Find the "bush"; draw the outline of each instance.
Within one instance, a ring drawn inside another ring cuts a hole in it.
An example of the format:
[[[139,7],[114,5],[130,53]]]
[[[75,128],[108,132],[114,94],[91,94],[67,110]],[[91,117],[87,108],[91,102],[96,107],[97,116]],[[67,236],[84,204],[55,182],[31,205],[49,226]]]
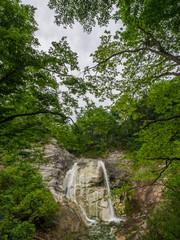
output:
[[[165,197],[166,201],[163,203],[152,212],[148,219],[147,224],[146,233],[140,238],[138,239],[143,240],[175,240],[180,239],[180,194],[179,190],[180,184],[180,178],[179,173],[175,171],[173,175],[172,174],[166,182]]]
[[[55,213],[57,209],[58,205],[55,203],[52,195],[48,189],[46,189],[43,183],[42,178],[33,167],[26,163],[21,163],[16,166],[12,167],[8,167],[5,169],[0,171],[0,231],[1,239],[6,240],[24,240],[24,239],[28,240],[32,239],[32,238],[35,233],[35,229],[39,228],[50,227],[51,225],[52,217]]]

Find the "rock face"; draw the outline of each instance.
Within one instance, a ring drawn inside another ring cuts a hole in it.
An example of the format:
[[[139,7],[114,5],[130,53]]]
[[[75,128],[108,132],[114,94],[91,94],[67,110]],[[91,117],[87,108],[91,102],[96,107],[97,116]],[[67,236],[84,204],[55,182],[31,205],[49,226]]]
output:
[[[120,186],[119,183],[120,183],[119,176],[123,176],[124,178],[124,173],[119,169],[115,175],[115,165],[117,166],[120,160],[116,157],[112,158],[110,163],[108,157],[106,161],[91,159],[77,159],[65,150],[60,148],[57,143],[53,138],[50,143],[45,146],[45,157],[50,161],[46,164],[41,164],[39,170],[48,187],[53,194],[56,201],[60,201],[63,205],[65,209],[71,209],[77,216],[77,218],[82,220],[85,224],[89,223],[94,222],[99,219],[104,220],[102,221],[119,220],[115,215],[112,200],[107,198],[110,192],[110,184],[108,180],[109,179],[108,174],[111,179],[111,186]]]
[[[67,198],[71,199],[73,201],[80,207],[85,218],[87,222],[94,222],[95,219],[100,219],[104,221],[112,220],[115,216],[111,200],[110,199],[105,201],[105,197],[107,198],[110,192],[108,179],[106,170],[104,164],[101,160],[83,159],[79,159],[74,165],[68,172],[64,180],[64,187]]]
[[[51,139],[50,143],[46,145],[44,151],[45,157],[48,161],[48,163],[39,165],[39,171],[43,178],[46,183],[47,187],[49,188],[53,195],[56,201],[58,201],[62,202],[63,200],[64,194],[63,183],[66,173],[69,169],[74,163],[76,158],[64,149],[61,149],[58,145],[55,139]]]
[[[107,198],[110,192],[110,189],[123,187],[122,186],[124,182],[128,181],[130,168],[116,168],[120,163],[120,159],[124,154],[118,151],[112,153],[107,157],[103,159],[77,159],[65,150],[60,148],[55,140],[53,138],[50,143],[46,145],[44,150],[45,156],[49,161],[48,163],[39,165],[39,170],[48,187],[54,196],[55,200],[60,202],[63,206],[63,211],[58,221],[59,226],[57,231],[56,229],[57,237],[50,239],[55,240],[63,239],[68,234],[75,231],[79,232],[88,223],[92,223],[99,219],[106,221],[117,220],[116,216],[121,217],[125,212],[125,200],[128,201],[128,207],[134,211],[129,215],[133,222],[138,228],[145,224],[147,214],[144,214],[150,206],[153,206],[155,202],[161,198],[161,186],[149,186],[142,188],[143,183],[139,182],[133,183],[134,187],[138,189],[133,196],[126,196],[126,199],[118,197],[112,200]],[[125,235],[126,230],[131,232],[134,231],[128,221],[123,224],[123,229],[117,234],[117,239],[125,239]],[[122,160],[121,165],[129,166],[129,160]]]

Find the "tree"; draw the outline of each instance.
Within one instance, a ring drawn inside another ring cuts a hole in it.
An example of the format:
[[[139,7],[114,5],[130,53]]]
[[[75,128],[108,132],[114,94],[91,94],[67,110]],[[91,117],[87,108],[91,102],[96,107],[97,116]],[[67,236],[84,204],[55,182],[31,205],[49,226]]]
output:
[[[69,73],[78,70],[77,54],[72,52],[64,36],[59,42],[53,42],[48,52],[38,51],[39,42],[34,36],[37,26],[34,17],[35,8],[29,5],[24,5],[18,0],[2,0],[0,4],[0,87],[0,113],[0,134],[1,138],[0,143],[1,158],[8,162],[7,157],[15,160],[22,149],[32,148],[33,144],[46,138],[51,133],[46,126],[60,124],[69,120],[72,108],[77,106],[77,99],[76,95],[85,91],[81,83],[81,79],[77,79]],[[60,90],[58,86],[66,86],[66,90]]]
[[[153,0],[147,1],[143,0],[129,1],[125,0],[113,1],[78,1],[57,1],[49,0],[49,7],[55,9],[57,24],[72,25],[75,20],[80,22],[86,31],[90,32],[95,23],[101,25],[106,25],[111,19],[121,26],[113,37],[110,32],[105,31],[105,35],[101,37],[101,43],[96,52],[92,55],[95,63],[94,67],[88,67],[85,69],[86,75],[86,81],[91,81],[95,87],[95,94],[101,98],[106,97],[111,98],[114,102],[119,101],[124,103],[122,104],[116,103],[116,111],[125,115],[121,117],[121,122],[126,122],[130,119],[137,119],[141,120],[135,132],[141,131],[140,135],[143,145],[139,144],[139,150],[135,152],[136,157],[141,160],[139,165],[146,163],[152,158],[158,162],[159,161],[167,167],[172,164],[171,160],[175,158],[179,159],[177,152],[179,141],[179,132],[177,128],[179,121],[179,98],[177,93],[179,90],[179,71],[180,57],[178,56],[179,50],[179,6],[178,1],[157,1]],[[153,108],[156,118],[152,119],[143,118],[141,112],[137,117],[137,103],[142,101],[145,95],[148,95],[145,105]],[[64,16],[61,14],[63,9],[69,9]],[[165,146],[171,148],[170,152],[166,151]],[[128,137],[131,133],[127,132]]]
[[[87,109],[83,109],[79,114],[77,118],[76,124],[73,125],[65,124],[54,129],[53,133],[61,145],[65,147],[69,151],[74,153],[77,155],[81,154],[85,155],[89,157],[96,157],[100,156],[105,153],[109,149],[117,146],[117,137],[120,130],[120,126],[117,121],[115,117],[111,112],[101,107],[93,107],[88,104]]]
[[[114,20],[119,26],[119,30],[113,35],[107,30],[101,38],[101,43],[97,50],[92,56],[95,63],[93,67],[87,67],[85,70],[86,77],[85,82],[90,81],[94,86],[93,91],[97,97],[106,98],[110,98],[114,103],[112,111],[119,115],[121,125],[125,126],[126,134],[120,135],[121,141],[130,136],[134,136],[137,143],[136,146],[130,154],[132,161],[131,167],[134,172],[134,180],[153,180],[148,183],[152,184],[161,179],[164,185],[166,190],[173,191],[174,195],[178,196],[179,181],[178,174],[180,167],[179,163],[180,157],[179,153],[180,145],[179,125],[180,123],[179,95],[180,89],[179,80],[180,74],[179,70],[180,60],[179,51],[180,47],[179,36],[179,2],[176,0],[165,0],[161,1],[151,0],[141,0],[93,1],[59,1],[49,0],[49,4],[50,8],[54,8],[56,14],[55,19],[58,24],[71,25],[76,21],[81,23],[85,31],[90,32],[96,23],[102,26],[107,24],[110,20]],[[179,196],[174,203],[166,197],[166,203],[151,216],[147,228],[147,234],[139,239],[179,239],[179,225],[174,223],[179,217],[178,211],[177,213]],[[170,208],[171,217],[165,213],[164,207]],[[172,179],[176,187],[174,188],[167,183]],[[62,15],[63,9],[68,10],[65,15]],[[135,122],[136,129],[132,126]]]
[[[33,237],[37,228],[46,228],[51,226],[52,222],[52,217],[58,209],[58,203],[55,203],[52,195],[48,189],[46,189],[43,183],[42,178],[36,171],[33,167],[26,163],[20,163],[20,164],[9,167],[0,171],[0,231],[1,239],[5,240],[6,239],[11,240],[29,239],[27,240],[33,239]]]

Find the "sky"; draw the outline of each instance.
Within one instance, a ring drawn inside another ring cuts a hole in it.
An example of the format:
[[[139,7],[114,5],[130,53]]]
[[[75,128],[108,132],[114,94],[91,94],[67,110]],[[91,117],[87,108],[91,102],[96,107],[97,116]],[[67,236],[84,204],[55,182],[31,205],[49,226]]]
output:
[[[54,41],[58,42],[63,36],[67,36],[67,40],[70,45],[72,51],[76,52],[79,56],[78,60],[81,71],[87,66],[92,66],[96,65],[92,63],[92,59],[88,56],[95,51],[100,43],[100,38],[103,34],[105,29],[111,30],[113,34],[117,29],[117,27],[122,27],[115,25],[112,21],[108,27],[102,27],[96,26],[90,34],[84,32],[82,27],[78,22],[71,28],[64,29],[63,27],[57,26],[54,22],[54,15],[55,15],[54,11],[49,9],[48,4],[48,0],[21,0],[23,4],[28,4],[32,5],[37,8],[35,15],[35,18],[38,25],[39,30],[35,34],[39,41],[41,45],[41,49],[47,52],[50,46],[51,46],[51,42]],[[110,105],[111,101],[108,99],[102,103],[92,95],[88,94],[88,97],[95,102],[96,106],[104,105],[102,106]],[[80,100],[79,103],[82,107],[85,104]],[[79,76],[79,72],[75,75]]]
[[[63,27],[57,26],[54,22],[54,11],[49,9],[47,5],[49,0],[20,0],[25,4],[29,4],[34,6],[37,8],[35,18],[38,24],[39,31],[37,31],[36,36],[39,40],[42,49],[46,51],[50,46],[52,41],[59,41],[62,36],[67,36],[67,38],[72,50],[78,53],[80,66],[83,68],[88,65],[92,66],[92,62],[89,56],[91,53],[95,51],[97,47],[100,43],[100,36],[104,34],[105,27],[101,28],[97,26],[94,28],[91,34],[84,33],[81,25],[77,23],[71,28],[64,29]],[[115,24],[111,23],[111,24],[108,28],[114,32],[116,28]]]

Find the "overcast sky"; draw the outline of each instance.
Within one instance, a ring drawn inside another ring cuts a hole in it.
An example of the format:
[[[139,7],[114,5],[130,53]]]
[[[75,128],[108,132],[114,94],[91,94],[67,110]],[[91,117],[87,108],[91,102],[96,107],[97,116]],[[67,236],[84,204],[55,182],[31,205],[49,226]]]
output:
[[[59,41],[63,36],[67,36],[67,40],[70,45],[72,50],[78,54],[79,58],[78,59],[82,71],[85,66],[93,66],[92,59],[88,56],[95,51],[100,43],[100,36],[103,35],[105,29],[108,29],[105,27],[101,28],[97,26],[94,28],[91,34],[84,33],[81,25],[77,23],[71,28],[64,29],[63,27],[57,26],[54,22],[54,15],[55,15],[54,11],[49,9],[47,5],[48,5],[48,0],[20,0],[25,4],[29,4],[34,6],[37,8],[35,16],[36,21],[38,25],[39,30],[36,32],[36,36],[39,40],[41,47],[44,51],[48,50],[50,46],[52,41]],[[104,101],[104,103],[100,102],[94,97],[89,94],[87,95],[95,102],[97,106],[102,105],[110,105],[111,101],[109,100]],[[107,28],[112,31],[113,34],[117,28],[122,26],[115,25],[112,21]],[[80,100],[79,102],[82,107],[85,104]],[[79,73],[76,74],[79,75]]]
[[[37,8],[35,18],[38,24],[39,30],[36,34],[36,36],[39,40],[43,50],[48,50],[52,41],[59,41],[62,36],[67,36],[67,38],[72,50],[78,53],[80,65],[82,68],[88,65],[92,65],[91,59],[90,59],[89,55],[96,50],[97,46],[99,45],[100,41],[99,37],[104,33],[105,28],[98,27],[94,28],[91,34],[86,34],[88,33],[83,32],[82,26],[78,23],[73,26],[73,28],[64,29],[63,27],[57,26],[54,22],[54,11],[49,9],[47,5],[49,0],[22,0],[22,3],[27,4],[33,5]],[[115,32],[115,26],[112,22],[108,28]]]

